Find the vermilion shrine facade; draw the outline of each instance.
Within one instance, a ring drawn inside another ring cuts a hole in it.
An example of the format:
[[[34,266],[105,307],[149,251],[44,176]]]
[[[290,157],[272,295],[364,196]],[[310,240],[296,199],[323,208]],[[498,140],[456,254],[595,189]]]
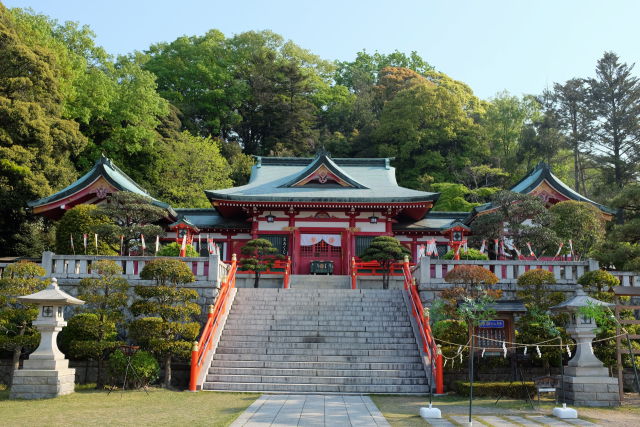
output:
[[[333,263],[333,274],[350,275],[351,260],[360,256],[375,236],[394,236],[411,250],[415,259],[421,245],[435,244],[440,255],[467,237],[473,218],[493,210],[491,204],[480,206],[469,212],[435,212],[431,210],[440,194],[409,189],[398,186],[390,158],[333,158],[327,153],[320,153],[313,158],[257,157],[248,185],[225,189],[204,191],[213,206],[208,209],[179,209],[152,198],[153,203],[167,210],[163,223],[166,231],[163,241],[175,240],[185,236],[200,252],[207,253],[207,239],[213,239],[224,259],[230,259],[248,240],[260,237],[269,240],[282,254],[291,257],[293,274],[309,274],[312,261],[327,261]],[[48,197],[28,203],[33,213],[57,219],[67,210],[80,203],[104,203],[108,194],[118,191],[130,191],[150,197],[149,193],[138,185],[107,158],[102,157],[87,174],[68,187]],[[607,218],[611,218],[614,212],[578,194],[553,175],[546,164],[541,164],[510,190],[541,196],[550,204],[569,199],[588,202],[598,207]]]

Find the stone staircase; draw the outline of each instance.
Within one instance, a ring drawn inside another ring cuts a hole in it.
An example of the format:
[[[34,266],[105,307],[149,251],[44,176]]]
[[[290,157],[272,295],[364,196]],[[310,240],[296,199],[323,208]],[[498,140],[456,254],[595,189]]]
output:
[[[400,290],[293,289],[238,289],[235,299],[203,387],[206,390],[300,393],[427,393],[425,374],[403,296]]]

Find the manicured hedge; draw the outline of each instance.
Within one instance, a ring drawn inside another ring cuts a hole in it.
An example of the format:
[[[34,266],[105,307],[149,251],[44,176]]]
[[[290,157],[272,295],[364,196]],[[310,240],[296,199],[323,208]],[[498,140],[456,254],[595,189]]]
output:
[[[502,396],[517,399],[527,399],[527,392],[532,397],[536,395],[536,389],[533,382],[525,382],[524,385],[520,382],[474,382],[473,395],[479,397],[497,397]],[[469,396],[470,388],[470,382],[457,381],[455,384],[456,393],[462,396]]]

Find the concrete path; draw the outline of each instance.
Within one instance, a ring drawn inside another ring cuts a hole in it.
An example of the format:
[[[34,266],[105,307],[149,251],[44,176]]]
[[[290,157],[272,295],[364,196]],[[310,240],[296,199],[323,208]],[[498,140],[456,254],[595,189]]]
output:
[[[562,420],[548,416],[532,414],[522,415],[523,416],[503,415],[474,415],[472,418],[475,426],[510,427],[533,426],[541,427],[545,426],[556,427],[568,427],[574,425],[593,427],[597,427],[598,425],[581,419],[567,420]],[[428,420],[427,425],[442,427],[455,425],[448,420],[454,421],[457,425],[468,426],[468,415],[451,415],[443,414],[444,418],[440,420]]]
[[[231,427],[287,426],[390,426],[379,410],[368,396],[354,395],[262,395],[233,423]]]

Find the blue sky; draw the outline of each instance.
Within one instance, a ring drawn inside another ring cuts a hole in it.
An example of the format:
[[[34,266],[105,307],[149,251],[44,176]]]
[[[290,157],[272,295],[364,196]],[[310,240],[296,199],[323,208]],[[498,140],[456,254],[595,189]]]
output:
[[[214,27],[229,35],[249,30],[271,29],[326,59],[351,60],[359,50],[390,52],[396,49],[407,53],[414,50],[439,70],[470,85],[478,97],[489,98],[499,91],[507,90],[514,94],[539,93],[546,87],[573,77],[592,76],[596,61],[606,49],[614,51],[627,63],[640,62],[640,27],[637,23],[640,13],[640,2],[631,0],[545,0],[475,1],[389,0],[337,1],[273,0],[269,1],[123,0],[96,1],[86,0],[4,0],[6,7],[28,7],[62,21],[70,20],[89,25],[96,33],[98,43],[115,55],[143,49],[153,43],[172,40],[181,35],[199,35]]]

